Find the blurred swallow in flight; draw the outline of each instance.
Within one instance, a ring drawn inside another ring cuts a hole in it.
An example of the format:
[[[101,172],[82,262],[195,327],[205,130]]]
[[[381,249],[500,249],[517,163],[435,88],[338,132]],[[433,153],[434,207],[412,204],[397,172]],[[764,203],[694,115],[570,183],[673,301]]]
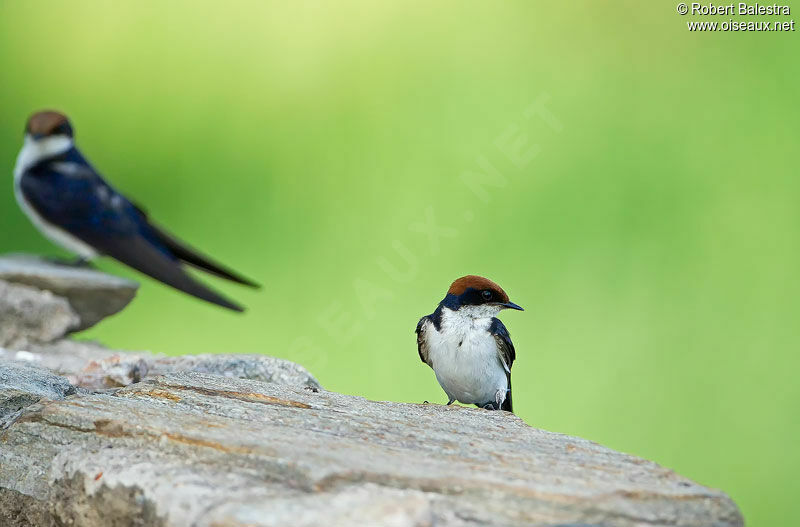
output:
[[[212,261],[151,222],[144,210],[127,199],[104,180],[74,145],[72,126],[65,115],[53,111],[42,111],[31,116],[27,123],[23,147],[19,153],[14,171],[14,191],[19,205],[37,228],[50,240],[79,256],[81,261],[87,262],[99,256],[107,255],[165,284],[203,300],[236,311],[243,311],[242,307],[230,301],[191,277],[182,266],[187,264],[212,274],[247,286],[258,287],[255,283]]]

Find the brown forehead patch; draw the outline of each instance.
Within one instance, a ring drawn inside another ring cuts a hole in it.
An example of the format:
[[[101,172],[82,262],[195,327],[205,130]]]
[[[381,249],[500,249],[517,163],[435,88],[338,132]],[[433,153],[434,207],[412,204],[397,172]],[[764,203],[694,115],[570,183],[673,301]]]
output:
[[[28,133],[35,134],[49,135],[52,131],[62,124],[69,121],[66,116],[56,111],[42,111],[36,113],[29,118],[26,130]]]
[[[451,285],[448,294],[452,294],[457,296],[463,294],[468,288],[472,288],[476,290],[490,290],[494,291],[500,295],[504,302],[508,302],[508,296],[498,284],[486,278],[475,275],[469,275],[456,279]]]

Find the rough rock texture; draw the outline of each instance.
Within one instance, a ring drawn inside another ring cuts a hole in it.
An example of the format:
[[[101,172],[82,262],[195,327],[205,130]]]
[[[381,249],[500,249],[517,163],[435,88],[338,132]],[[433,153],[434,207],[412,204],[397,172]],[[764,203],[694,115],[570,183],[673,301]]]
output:
[[[24,285],[12,284],[0,279],[0,346],[18,347],[33,342],[49,342],[59,338],[68,332],[78,327],[80,320],[67,301],[48,292]]]
[[[65,336],[119,310],[133,298],[137,285],[95,271],[58,266],[34,259],[0,257],[0,527],[110,527],[420,526],[650,526],[742,526],[742,518],[735,504],[723,492],[703,487],[653,463],[607,449],[590,441],[531,428],[510,413],[457,407],[376,402],[324,391],[309,372],[294,363],[266,356],[238,355],[156,356],[146,352],[115,352],[95,343],[70,340]]]
[[[699,485],[653,463],[607,449],[590,441],[531,428],[510,413],[450,406],[376,402],[329,392],[202,373],[171,373],[108,393],[71,392],[68,388],[43,389],[42,385],[63,387],[65,383],[23,381],[10,389],[31,394],[30,402],[0,434],[0,525],[11,527],[77,525],[86,527],[131,525],[216,527],[303,526],[603,526],[736,526],[744,523],[736,506],[724,493]]]
[[[99,321],[122,310],[134,297],[138,288],[138,283],[88,268],[71,267],[54,263],[30,255],[13,254],[0,256],[0,280],[20,284],[28,285],[43,291],[50,291],[56,296],[65,298],[79,318],[79,322],[68,329],[76,331],[91,327]],[[0,293],[0,298],[6,296]]]
[[[76,393],[76,389],[63,377],[58,376],[46,371],[23,364],[7,363],[0,363],[0,429],[4,429],[18,417],[24,408],[42,399],[57,400]]]
[[[99,344],[65,338],[70,332],[83,329],[124,308],[135,296],[138,285],[133,282],[87,268],[79,268],[53,263],[31,255],[0,255],[0,359],[21,361],[40,366],[67,377],[72,384],[89,389],[102,389],[122,387],[162,373],[177,371],[193,371],[219,374],[227,377],[253,379],[268,382],[306,386],[319,390],[319,384],[310,373],[300,366],[285,360],[259,355],[201,355],[177,357],[159,357],[146,352],[125,353],[108,349]]]
[[[313,390],[321,389],[319,382],[304,367],[290,361],[273,357],[260,355],[185,355],[176,357],[161,357],[148,362],[149,376],[160,375],[170,373],[187,371],[220,375],[225,377],[254,380],[289,386],[299,386]]]
[[[95,390],[121,387],[166,373],[189,371],[216,374],[232,378],[250,379],[286,385],[301,386],[313,389],[321,389],[319,382],[303,367],[290,361],[263,355],[220,354],[216,355],[188,355],[173,357],[158,356],[145,352],[122,352],[108,349],[94,342],[68,340],[64,339],[50,344],[32,345],[23,350],[0,349],[0,360],[20,361],[47,369],[64,376],[73,384],[80,387]]]

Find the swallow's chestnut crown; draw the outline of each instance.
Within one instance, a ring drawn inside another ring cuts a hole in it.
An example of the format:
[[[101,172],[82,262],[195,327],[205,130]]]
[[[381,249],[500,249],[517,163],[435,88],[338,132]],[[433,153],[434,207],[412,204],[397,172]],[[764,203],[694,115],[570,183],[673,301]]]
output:
[[[454,281],[449,288],[448,293],[457,296],[462,295],[466,290],[471,288],[477,291],[491,291],[495,297],[499,299],[501,303],[509,303],[509,297],[499,285],[489,279],[475,275],[467,275]]]
[[[51,111],[41,111],[34,114],[29,118],[26,128],[26,133],[38,137],[45,137],[55,135],[66,135],[71,137],[73,135],[72,128],[67,117],[63,114],[56,111]]]

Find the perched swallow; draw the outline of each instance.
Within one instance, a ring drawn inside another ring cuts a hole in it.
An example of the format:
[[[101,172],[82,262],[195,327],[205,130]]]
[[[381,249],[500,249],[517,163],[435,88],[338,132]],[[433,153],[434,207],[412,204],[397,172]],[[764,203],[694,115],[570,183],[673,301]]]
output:
[[[174,288],[211,303],[236,311],[243,309],[194,279],[184,270],[183,264],[188,264],[214,275],[242,284],[254,287],[258,285],[213,262],[152,223],[143,209],[134,204],[108,184],[75,147],[72,126],[65,115],[53,111],[43,111],[33,115],[27,122],[24,141],[14,169],[14,191],[19,205],[33,223],[47,238],[87,261],[103,255],[109,256]]]
[[[515,350],[506,327],[496,316],[503,309],[524,310],[512,302],[502,288],[490,280],[479,276],[469,275],[455,280],[434,312],[421,318],[416,329],[419,358],[433,369],[437,380],[449,398],[448,405],[456,401],[488,409],[512,411],[511,382],[511,369],[515,356]]]

